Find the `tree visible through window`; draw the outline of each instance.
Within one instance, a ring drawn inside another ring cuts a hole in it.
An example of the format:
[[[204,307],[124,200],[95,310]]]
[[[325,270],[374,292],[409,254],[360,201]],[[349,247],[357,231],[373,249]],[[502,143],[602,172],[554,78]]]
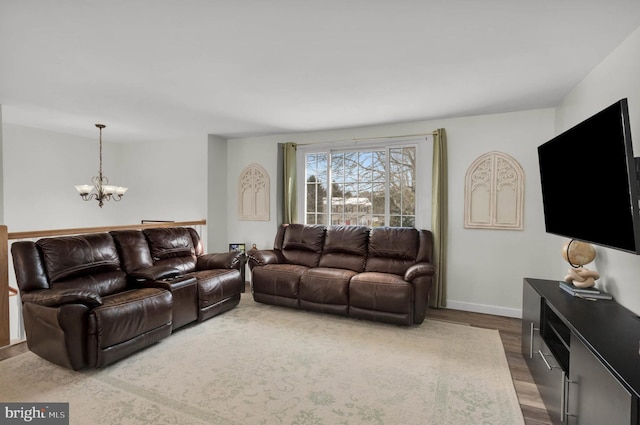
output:
[[[354,150],[333,150],[318,152],[309,152],[305,154],[305,179],[306,185],[305,218],[307,224],[385,226],[415,226],[416,212],[416,146],[391,146],[372,149]]]

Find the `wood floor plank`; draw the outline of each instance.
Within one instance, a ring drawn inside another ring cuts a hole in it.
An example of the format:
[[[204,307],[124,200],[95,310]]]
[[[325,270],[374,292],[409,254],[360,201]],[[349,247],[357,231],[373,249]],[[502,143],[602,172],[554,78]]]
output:
[[[26,342],[21,342],[6,346],[0,348],[0,361],[13,357],[28,351],[28,348]]]

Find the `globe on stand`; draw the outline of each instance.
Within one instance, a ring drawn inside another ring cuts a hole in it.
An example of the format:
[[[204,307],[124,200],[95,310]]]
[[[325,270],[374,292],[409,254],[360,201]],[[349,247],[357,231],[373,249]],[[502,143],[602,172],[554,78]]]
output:
[[[562,252],[563,258],[569,263],[571,267],[564,279],[567,282],[572,284],[577,287],[584,288],[595,286],[595,280],[599,279],[599,274],[595,271],[591,271],[583,266],[593,261],[596,256],[596,251],[593,245],[585,242],[571,240],[563,245]]]

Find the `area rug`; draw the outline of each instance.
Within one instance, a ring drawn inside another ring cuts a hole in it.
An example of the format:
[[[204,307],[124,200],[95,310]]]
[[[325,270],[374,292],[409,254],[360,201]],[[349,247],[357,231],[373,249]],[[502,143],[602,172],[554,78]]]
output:
[[[524,423],[498,332],[427,319],[421,326],[402,327],[258,304],[246,293],[238,307],[218,317],[182,329],[157,344],[103,369],[77,372],[64,369],[28,353],[0,362],[0,402],[70,402],[70,424],[172,424],[261,425],[276,424],[309,425],[462,424],[515,425]]]

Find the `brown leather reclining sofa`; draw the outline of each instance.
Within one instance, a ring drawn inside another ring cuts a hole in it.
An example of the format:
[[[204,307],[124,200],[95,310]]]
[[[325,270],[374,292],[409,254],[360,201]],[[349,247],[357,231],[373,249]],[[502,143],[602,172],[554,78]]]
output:
[[[258,302],[402,325],[421,324],[424,320],[435,269],[432,263],[433,241],[431,231],[405,228],[350,226],[331,226],[291,224],[280,227],[275,238],[273,250],[249,250],[249,266],[252,272],[252,288],[254,300]]]
[[[169,336],[173,330],[190,322],[204,320],[231,309],[238,304],[244,285],[239,270],[238,253],[205,254],[199,236],[194,229],[177,227],[119,231],[15,242],[11,247],[15,271],[23,305],[23,316],[28,348],[36,354],[56,364],[76,370],[88,367],[103,367]]]

